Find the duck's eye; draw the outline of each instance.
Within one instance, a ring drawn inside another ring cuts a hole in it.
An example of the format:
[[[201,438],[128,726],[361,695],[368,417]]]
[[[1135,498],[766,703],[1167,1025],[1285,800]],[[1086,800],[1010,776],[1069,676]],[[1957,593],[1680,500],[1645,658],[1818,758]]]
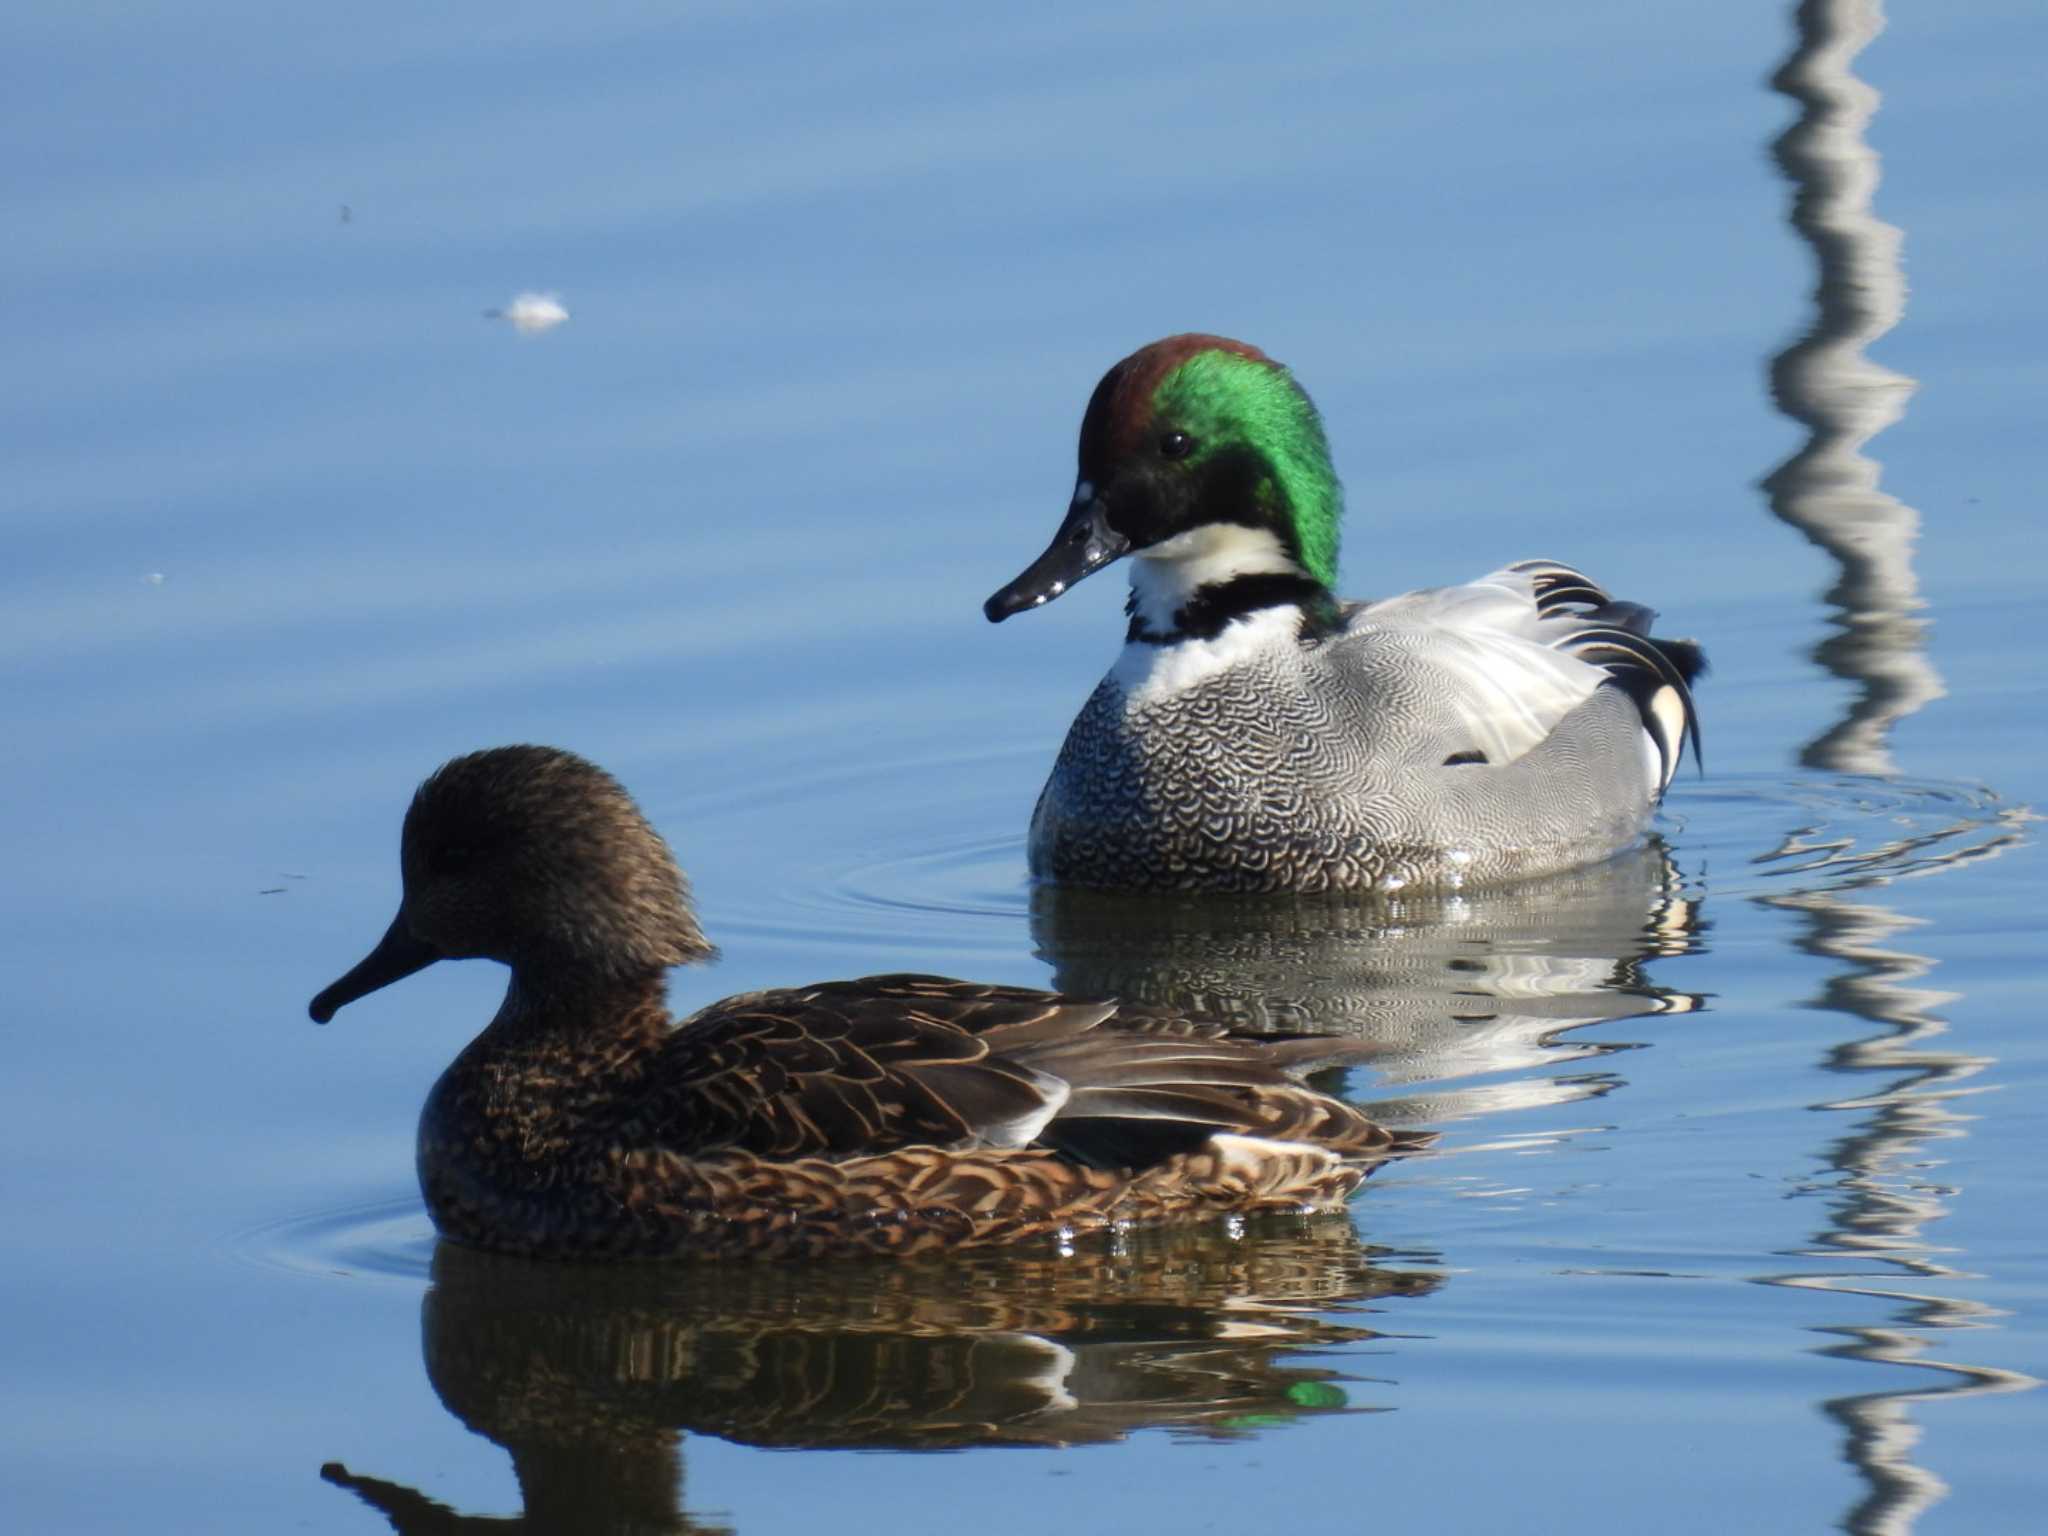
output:
[[[434,874],[441,876],[457,875],[466,870],[474,861],[476,852],[473,845],[465,843],[447,843],[435,847],[429,857],[429,867]]]
[[[1170,460],[1178,460],[1186,458],[1194,450],[1195,442],[1188,434],[1176,430],[1165,433],[1160,439],[1159,448],[1162,456]]]

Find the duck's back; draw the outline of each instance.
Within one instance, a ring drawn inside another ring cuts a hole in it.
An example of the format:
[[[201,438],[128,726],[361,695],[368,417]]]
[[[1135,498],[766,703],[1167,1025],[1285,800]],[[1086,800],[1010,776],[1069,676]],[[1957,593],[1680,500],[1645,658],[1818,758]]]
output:
[[[493,1025],[450,1066],[423,1111],[419,1147],[421,1185],[436,1226],[451,1239],[501,1251],[560,1257],[765,1257],[926,1251],[1252,1211],[1334,1207],[1385,1157],[1423,1145],[1428,1137],[1382,1128],[1353,1106],[1304,1086],[1292,1074],[1354,1052],[1346,1041],[1238,1037],[1222,1023],[1019,988],[919,975],[886,975],[746,994],[716,1002],[669,1031],[633,1030],[614,1050],[582,1033]]]
[[[1527,573],[1510,569],[1473,583],[1349,607],[1337,634],[1304,640],[1295,609],[1257,615],[1237,634],[1161,648],[1133,642],[1075,720],[1032,818],[1032,872],[1062,884],[1124,889],[1329,890],[1520,878],[1584,863],[1620,850],[1642,833],[1663,782],[1640,704],[1608,671],[1570,648],[1585,621],[1540,609]]]

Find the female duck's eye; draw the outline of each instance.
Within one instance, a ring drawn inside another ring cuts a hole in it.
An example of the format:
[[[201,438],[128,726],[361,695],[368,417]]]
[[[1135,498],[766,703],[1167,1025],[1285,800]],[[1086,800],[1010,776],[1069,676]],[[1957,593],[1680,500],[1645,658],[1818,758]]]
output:
[[[1195,446],[1194,440],[1185,433],[1176,430],[1168,432],[1162,436],[1159,445],[1160,452],[1166,458],[1172,460],[1184,459],[1192,452]]]

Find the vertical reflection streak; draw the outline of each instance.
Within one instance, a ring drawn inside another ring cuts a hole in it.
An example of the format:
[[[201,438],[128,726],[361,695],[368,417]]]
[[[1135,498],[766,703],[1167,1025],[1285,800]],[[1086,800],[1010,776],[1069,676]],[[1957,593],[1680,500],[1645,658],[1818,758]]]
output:
[[[1774,513],[1835,559],[1840,576],[1828,594],[1835,631],[1812,652],[1816,662],[1859,689],[1846,717],[1803,748],[1803,765],[1876,775],[1893,771],[1887,738],[1893,724],[1946,691],[1921,649],[1925,627],[1911,557],[1920,522],[1915,511],[1879,488],[1881,467],[1861,449],[1903,414],[1915,382],[1866,358],[1864,348],[1891,330],[1903,314],[1907,287],[1900,262],[1902,233],[1870,211],[1881,167],[1862,134],[1878,107],[1880,93],[1850,72],[1856,56],[1885,26],[1880,0],[1805,0],[1795,8],[1796,46],[1770,84],[1799,105],[1800,116],[1773,145],[1774,157],[1794,189],[1790,223],[1814,252],[1818,270],[1813,327],[1771,361],[1770,384],[1776,405],[1810,434],[1802,447],[1761,482]]]
[[[1910,1412],[1918,1402],[2022,1390],[2037,1384],[2020,1373],[1929,1357],[1926,1330],[1967,1330],[1991,1327],[2002,1313],[1981,1303],[1934,1293],[1924,1283],[1966,1282],[1980,1277],[1943,1261],[1922,1229],[1947,1214],[1945,1198],[1955,1192],[1934,1181],[1933,1144],[1967,1135],[1968,1117],[1957,1102],[1981,1090],[1966,1085],[1995,1059],[1933,1048],[1950,1026],[1935,1010],[1955,995],[1912,985],[1932,969],[1932,961],[1887,945],[1915,920],[1834,891],[1812,891],[1765,899],[1765,904],[1797,913],[1805,924],[1801,950],[1851,967],[1828,981],[1815,1005],[1880,1023],[1883,1032],[1835,1046],[1823,1062],[1828,1071],[1888,1078],[1877,1090],[1816,1105],[1817,1110],[1866,1116],[1822,1154],[1835,1177],[1810,1186],[1829,1192],[1830,1224],[1793,1257],[1830,1262],[1831,1269],[1767,1276],[1764,1283],[1872,1298],[1894,1305],[1894,1326],[1836,1325],[1817,1330],[1843,1339],[1822,1354],[1932,1373],[1939,1378],[1928,1385],[1847,1395],[1825,1401],[1822,1410],[1844,1430],[1844,1455],[1866,1486],[1843,1518],[1842,1527],[1855,1533],[1904,1533],[1948,1491],[1944,1481],[1911,1459],[1921,1433]],[[1958,862],[1994,855],[2010,842],[1995,839],[1991,845],[1957,849]]]
[[[1914,382],[1862,355],[1904,315],[1901,232],[1871,212],[1880,162],[1862,136],[1881,98],[1850,71],[1857,55],[1885,26],[1880,0],[1804,0],[1795,8],[1795,47],[1770,84],[1797,104],[1801,115],[1772,148],[1794,191],[1790,220],[1818,261],[1813,328],[1772,360],[1769,379],[1777,406],[1809,431],[1805,445],[1761,482],[1773,512],[1836,560],[1840,576],[1827,595],[1835,632],[1814,648],[1814,660],[1858,689],[1844,716],[1800,750],[1801,764],[1837,772],[1891,774],[1890,729],[1945,689],[1922,649],[1925,627],[1911,560],[1919,525],[1915,511],[1879,488],[1880,466],[1861,450],[1902,415]],[[1828,1261],[1828,1269],[1763,1277],[1762,1283],[1872,1298],[1892,1306],[1892,1326],[1835,1325],[1818,1330],[1843,1339],[1822,1354],[1933,1374],[1929,1385],[1836,1396],[1821,1407],[1844,1431],[1843,1454],[1865,1486],[1840,1523],[1855,1533],[1907,1533],[1948,1486],[1911,1456],[1922,1434],[1911,1413],[1917,1402],[2029,1389],[2039,1383],[2016,1372],[1929,1358],[1926,1331],[1995,1327],[1996,1308],[1935,1293],[1927,1285],[1978,1278],[1941,1260],[1923,1228],[1945,1215],[1952,1190],[1933,1181],[1936,1144],[1966,1135],[1969,1118],[1956,1107],[1992,1058],[1933,1048],[1950,1027],[1935,1011],[1954,995],[1914,985],[1932,969],[1931,960],[1889,946],[1915,920],[1850,895],[1840,883],[1760,899],[1801,919],[1800,949],[1840,965],[1815,1005],[1880,1025],[1880,1032],[1832,1048],[1822,1064],[1829,1072],[1886,1078],[1884,1086],[1812,1107],[1863,1117],[1822,1154],[1830,1222],[1795,1258]],[[1934,839],[1914,874],[1994,856],[2016,840],[2009,824],[1978,833],[1963,823]]]

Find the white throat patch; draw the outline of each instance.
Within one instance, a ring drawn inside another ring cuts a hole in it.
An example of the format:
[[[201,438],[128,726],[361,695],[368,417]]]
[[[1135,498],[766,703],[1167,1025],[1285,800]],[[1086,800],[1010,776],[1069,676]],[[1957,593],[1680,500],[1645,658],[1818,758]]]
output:
[[[1220,584],[1240,576],[1256,574],[1301,574],[1300,567],[1286,555],[1277,537],[1271,531],[1230,524],[1209,524],[1186,531],[1132,556],[1129,582],[1136,601],[1135,615],[1148,630],[1162,634],[1173,630],[1173,615],[1202,587]]]

